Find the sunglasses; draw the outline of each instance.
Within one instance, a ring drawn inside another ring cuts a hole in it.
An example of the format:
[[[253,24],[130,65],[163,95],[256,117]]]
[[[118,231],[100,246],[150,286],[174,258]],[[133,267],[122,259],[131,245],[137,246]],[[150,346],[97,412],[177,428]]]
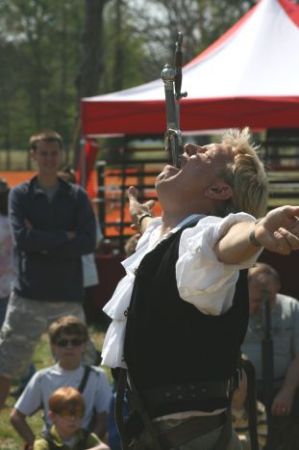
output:
[[[84,340],[78,338],[75,338],[71,339],[62,339],[58,340],[53,344],[60,347],[66,347],[69,345],[74,346],[72,347],[77,347],[83,344],[84,342]]]
[[[81,407],[77,409],[73,410],[65,410],[58,413],[57,414],[62,417],[65,418],[73,418],[80,419],[83,417],[84,413]]]

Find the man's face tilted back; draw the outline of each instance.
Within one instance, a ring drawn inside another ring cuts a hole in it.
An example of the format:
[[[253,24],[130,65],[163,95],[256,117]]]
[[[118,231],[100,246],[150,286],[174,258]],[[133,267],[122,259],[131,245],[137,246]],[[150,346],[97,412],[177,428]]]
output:
[[[232,150],[228,147],[221,144],[212,144],[201,146],[187,143],[184,147],[184,152],[181,156],[181,167],[177,168],[171,165],[166,165],[156,180],[156,187],[159,195],[171,195],[174,193],[182,196],[181,200],[187,201],[196,198],[205,198],[225,200],[232,196],[232,189],[223,179],[220,174],[224,172],[228,165],[233,163],[234,159]]]
[[[61,159],[61,153],[62,151],[60,145],[57,141],[50,141],[40,140],[36,145],[36,149],[31,150],[31,155],[32,159],[36,162],[38,167],[38,171],[41,176],[52,176],[56,175],[60,165]]]

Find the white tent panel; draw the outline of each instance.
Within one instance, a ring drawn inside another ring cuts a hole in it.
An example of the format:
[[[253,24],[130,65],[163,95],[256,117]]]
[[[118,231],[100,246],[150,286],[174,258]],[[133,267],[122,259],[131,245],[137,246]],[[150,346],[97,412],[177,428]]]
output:
[[[254,96],[290,96],[299,95],[299,59],[297,49],[299,49],[299,34],[297,25],[291,20],[277,0],[263,0],[248,14],[248,18],[230,35],[219,40],[219,44],[213,46],[212,50],[196,58],[183,68],[183,78],[182,91],[187,91],[189,97],[202,99],[211,98],[216,98]],[[114,101],[164,100],[163,80],[159,79],[140,86],[105,95],[88,98],[88,101]]]

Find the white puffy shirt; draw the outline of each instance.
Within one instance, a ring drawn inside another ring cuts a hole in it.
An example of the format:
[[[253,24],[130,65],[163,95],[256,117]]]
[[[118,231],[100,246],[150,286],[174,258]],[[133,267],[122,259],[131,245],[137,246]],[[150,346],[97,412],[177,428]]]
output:
[[[157,218],[152,221],[138,242],[136,252],[122,262],[122,264],[126,271],[126,275],[118,284],[111,299],[105,306],[103,310],[112,320],[106,334],[102,352],[103,364],[112,368],[119,367],[126,367],[123,356],[123,349],[127,310],[130,304],[135,277],[134,273],[144,256],[150,251],[163,239],[167,239],[168,236],[196,218],[200,219],[194,227],[187,228],[182,232],[179,245],[179,257],[176,264],[176,275],[178,290],[182,299],[192,304],[203,313],[211,315],[221,315],[231,307],[235,290],[235,286],[239,275],[239,270],[247,268],[253,265],[259,254],[260,250],[251,258],[237,265],[224,264],[218,260],[214,250],[215,245],[218,241],[228,230],[234,224],[238,222],[253,222],[255,218],[245,213],[231,214],[224,218],[209,216],[190,215],[166,235],[161,238],[161,232],[162,218]]]

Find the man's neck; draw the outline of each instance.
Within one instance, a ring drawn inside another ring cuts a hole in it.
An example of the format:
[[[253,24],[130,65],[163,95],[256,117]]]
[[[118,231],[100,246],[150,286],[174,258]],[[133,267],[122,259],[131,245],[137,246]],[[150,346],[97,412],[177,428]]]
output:
[[[38,174],[37,178],[38,180],[39,185],[43,188],[50,188],[56,186],[58,182],[58,177],[55,173],[55,175],[44,175]]]
[[[165,233],[176,227],[178,225],[184,220],[188,218],[190,216],[196,213],[184,213],[180,215],[177,214],[175,215],[168,214],[164,213],[162,217],[162,229],[163,233]]]
[[[72,371],[70,370],[75,370],[79,368],[81,364],[81,361],[59,361],[59,365],[63,370]]]
[[[185,219],[193,214],[197,214],[208,215],[212,214],[213,209],[210,202],[201,202],[201,205],[199,205],[195,202],[189,201],[184,202],[186,203],[178,202],[164,203],[160,201],[163,214],[162,218],[163,220],[163,228],[167,228],[171,229],[177,226],[181,222]]]

